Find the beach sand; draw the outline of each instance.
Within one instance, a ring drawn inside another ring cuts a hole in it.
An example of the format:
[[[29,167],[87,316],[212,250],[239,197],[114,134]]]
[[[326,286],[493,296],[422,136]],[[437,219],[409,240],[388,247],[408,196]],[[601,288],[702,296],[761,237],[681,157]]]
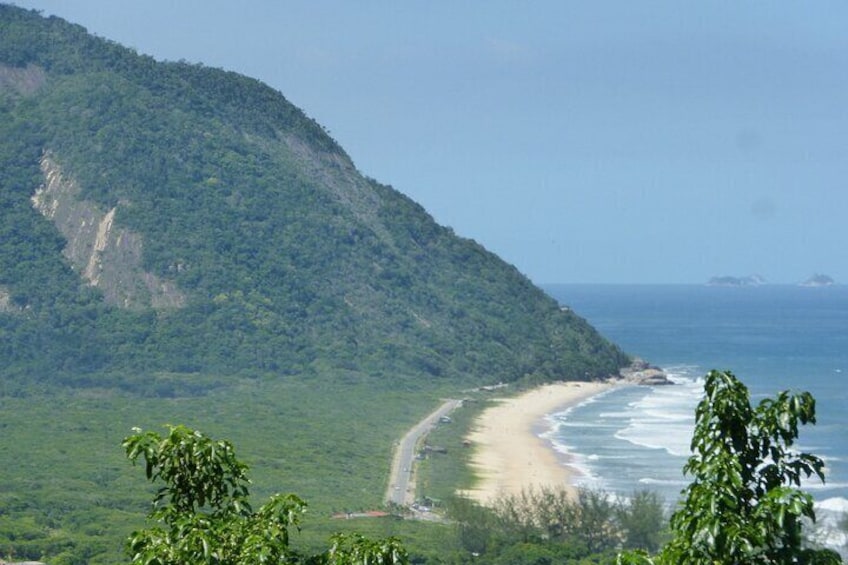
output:
[[[545,430],[544,416],[563,410],[614,386],[610,383],[569,382],[545,385],[512,398],[497,399],[497,404],[487,409],[478,417],[468,438],[474,450],[472,465],[480,480],[475,488],[461,493],[484,505],[489,504],[499,496],[518,494],[523,490],[545,486],[563,487],[574,491],[571,481],[574,470],[566,466],[549,441],[538,436]]]

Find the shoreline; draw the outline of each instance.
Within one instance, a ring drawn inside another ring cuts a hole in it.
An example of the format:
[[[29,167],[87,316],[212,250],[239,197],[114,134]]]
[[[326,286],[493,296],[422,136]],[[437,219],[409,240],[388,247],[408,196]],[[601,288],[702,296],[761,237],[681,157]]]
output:
[[[562,382],[544,385],[514,397],[494,399],[497,404],[484,410],[474,422],[473,430],[467,437],[474,449],[471,465],[479,479],[474,488],[461,491],[461,494],[483,505],[489,505],[500,496],[520,494],[522,490],[544,487],[563,487],[573,496],[576,492],[571,480],[579,473],[563,463],[567,455],[556,451],[551,441],[540,436],[544,429],[540,429],[546,416],[568,409],[594,396],[617,386],[616,381],[600,382]]]

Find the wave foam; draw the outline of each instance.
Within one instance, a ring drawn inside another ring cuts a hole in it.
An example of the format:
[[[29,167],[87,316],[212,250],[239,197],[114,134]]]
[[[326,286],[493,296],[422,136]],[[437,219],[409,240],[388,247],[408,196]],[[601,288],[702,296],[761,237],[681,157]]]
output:
[[[821,509],[826,511],[844,513],[848,513],[848,499],[840,497],[836,497],[830,498],[815,503],[816,509]]]
[[[615,433],[615,437],[640,447],[665,450],[669,454],[676,457],[687,457],[690,453],[690,444],[694,426],[694,408],[703,396],[702,379],[689,376],[691,367],[666,368],[670,380],[676,382],[674,386],[653,387],[641,398],[628,404],[629,411],[619,414],[627,419],[626,424]]]
[[[659,479],[648,477],[644,477],[637,480],[641,484],[655,485],[670,486],[679,486],[684,487],[689,484],[688,481],[683,480],[679,480]]]

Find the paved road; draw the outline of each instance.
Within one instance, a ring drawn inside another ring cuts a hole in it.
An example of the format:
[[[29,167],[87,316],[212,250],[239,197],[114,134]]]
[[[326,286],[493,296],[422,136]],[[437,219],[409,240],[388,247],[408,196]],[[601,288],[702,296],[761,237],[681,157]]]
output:
[[[415,459],[417,445],[421,438],[429,432],[442,416],[446,416],[462,404],[462,400],[448,399],[438,409],[423,419],[405,434],[395,449],[389,481],[389,486],[385,497],[388,502],[409,507],[414,501],[415,493],[415,486],[413,478],[413,466]]]

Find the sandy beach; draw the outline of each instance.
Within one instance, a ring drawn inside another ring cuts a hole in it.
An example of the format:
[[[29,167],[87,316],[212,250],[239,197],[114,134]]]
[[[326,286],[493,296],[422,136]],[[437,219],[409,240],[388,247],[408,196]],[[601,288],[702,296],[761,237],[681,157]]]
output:
[[[564,486],[571,489],[571,477],[574,471],[565,465],[549,442],[539,437],[539,433],[544,430],[544,417],[548,414],[567,408],[614,386],[612,383],[582,383],[570,382],[545,385],[512,398],[497,399],[497,404],[485,410],[475,423],[473,431],[468,437],[474,449],[473,465],[480,480],[475,489],[464,491],[465,495],[482,504],[488,504],[500,495],[520,493],[523,489],[545,486]]]

